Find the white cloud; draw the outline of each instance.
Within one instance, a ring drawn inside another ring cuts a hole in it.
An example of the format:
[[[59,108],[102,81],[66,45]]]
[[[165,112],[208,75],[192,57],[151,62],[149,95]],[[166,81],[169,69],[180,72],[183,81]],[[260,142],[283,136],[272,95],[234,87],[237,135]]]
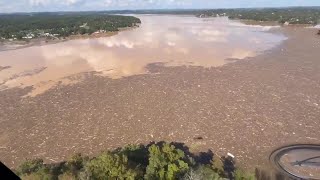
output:
[[[29,4],[32,6],[45,6],[43,7],[48,6],[57,6],[61,5],[70,6],[81,2],[85,2],[87,0],[29,0]]]
[[[29,4],[33,6],[35,6],[44,5],[42,6],[49,4],[51,0],[29,0]]]
[[[65,0],[65,4],[70,5],[72,5],[80,2],[83,0]]]
[[[101,3],[106,7],[115,8],[126,8],[124,7],[137,9],[146,8],[154,8],[161,7],[180,6],[184,6],[190,4],[191,4],[192,0],[105,0]]]
[[[113,37],[109,37],[111,38],[103,38],[96,40],[100,43],[103,44],[108,47],[110,48],[113,47],[124,47],[130,49],[134,48],[135,44],[133,41],[130,41],[126,39],[117,39]]]

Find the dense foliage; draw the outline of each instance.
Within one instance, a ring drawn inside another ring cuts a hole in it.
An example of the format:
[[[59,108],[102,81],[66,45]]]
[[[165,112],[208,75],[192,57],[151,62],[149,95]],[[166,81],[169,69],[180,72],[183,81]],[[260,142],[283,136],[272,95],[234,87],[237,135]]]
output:
[[[148,179],[166,179],[170,180],[175,179],[182,176],[189,168],[189,166],[188,162],[184,153],[181,149],[176,149],[175,146],[169,144],[165,144],[162,146],[153,145],[149,147],[149,165],[147,166],[145,178]]]
[[[172,180],[176,179],[187,180],[210,180],[229,179],[242,180],[267,179],[271,177],[259,170],[256,170],[255,175],[242,170],[235,166],[233,158],[229,158],[214,156],[210,150],[206,153],[201,153],[196,155],[189,152],[188,147],[180,143],[169,143],[161,142],[159,143],[151,143],[145,146],[141,145],[131,145],[111,151],[106,151],[95,157],[91,158],[80,154],[76,154],[67,161],[55,164],[44,164],[41,159],[27,160],[16,169],[16,173],[23,179],[38,180],[36,179],[58,180],[70,180],[74,179],[87,180],[91,179],[95,180],[106,179],[132,180],[136,179],[157,180]],[[279,175],[275,179],[285,179],[283,176]]]
[[[310,24],[314,25],[320,23],[320,8],[314,7],[308,7],[304,8],[300,7],[301,8],[273,8],[251,9],[226,9],[208,10],[198,14],[198,16],[202,16],[206,17],[211,16],[227,16],[231,19],[240,19],[260,21],[276,21],[283,24],[285,23],[294,24]]]
[[[38,14],[18,14],[0,15],[0,39],[30,39],[38,37],[67,37],[73,34],[90,34],[99,31],[117,31],[121,28],[130,27],[134,26],[139,23],[141,23],[139,19],[131,16],[105,15],[107,14],[59,14],[42,13]]]
[[[120,179],[124,179],[133,180],[139,177],[139,172],[134,169],[130,168],[128,160],[128,157],[124,154],[117,154],[109,152],[105,152],[88,162],[85,167],[91,179],[116,179],[116,178]]]

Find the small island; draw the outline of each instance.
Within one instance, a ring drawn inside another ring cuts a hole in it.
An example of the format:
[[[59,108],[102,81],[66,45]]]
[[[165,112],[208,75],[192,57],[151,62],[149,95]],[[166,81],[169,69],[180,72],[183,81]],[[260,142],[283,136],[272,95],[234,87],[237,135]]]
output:
[[[51,13],[28,13],[24,14],[6,14],[0,16],[0,41],[3,42],[10,41],[29,41],[33,39],[45,38],[46,39],[63,39],[73,35],[84,35],[101,34],[109,32],[115,32],[125,28],[135,27],[141,23],[140,19],[130,16],[111,15],[99,13],[67,13],[63,14]]]

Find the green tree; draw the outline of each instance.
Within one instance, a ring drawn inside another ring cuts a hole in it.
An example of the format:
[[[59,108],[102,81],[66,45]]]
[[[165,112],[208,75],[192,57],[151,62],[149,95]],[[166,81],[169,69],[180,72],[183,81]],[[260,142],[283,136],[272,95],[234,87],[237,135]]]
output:
[[[165,179],[169,180],[176,179],[184,174],[188,171],[189,167],[188,163],[186,162],[186,158],[184,153],[181,149],[176,149],[175,146],[165,143],[161,145],[151,145],[149,148],[149,163],[146,169],[146,173],[145,178],[148,179],[161,179],[159,180]]]
[[[235,180],[253,180],[257,179],[254,177],[256,176],[252,174],[247,172],[240,169],[237,169],[234,173]]]
[[[132,145],[130,144],[126,146],[117,151],[114,151],[123,154],[125,154],[128,158],[130,163],[134,165],[138,165],[142,167],[146,167],[148,164],[148,151],[146,147],[141,145]]]
[[[93,34],[96,30],[92,28],[88,29],[87,31],[89,35]]]
[[[183,180],[222,180],[223,178],[209,166],[202,165],[195,169],[191,169],[184,175]]]
[[[36,159],[30,160],[32,159],[27,159],[26,161],[19,166],[17,171],[19,175],[20,174],[28,174],[33,173],[39,171],[39,170],[44,168],[44,164],[42,159]]]
[[[79,171],[84,168],[85,164],[88,160],[88,157],[83,157],[81,153],[76,153],[78,154],[73,155],[66,163],[67,168],[71,173],[73,176],[77,176]]]
[[[21,33],[17,33],[16,37],[18,40],[22,40],[24,36],[25,35]]]
[[[86,33],[86,29],[85,28],[81,28],[79,33],[82,35],[84,35]]]
[[[67,173],[64,173],[58,176],[58,179],[61,180],[75,180],[80,178],[77,178],[70,173],[66,172]]]
[[[217,157],[214,157],[213,161],[212,162],[212,169],[221,176],[225,176],[224,167],[224,165],[221,159]]]
[[[19,176],[22,178],[20,179],[27,180],[51,180],[55,178],[49,173],[47,169],[43,168],[39,169],[37,172],[29,173],[31,174],[26,174]]]
[[[135,179],[138,175],[134,169],[130,169],[128,164],[128,160],[127,156],[124,155],[114,154],[110,152],[106,152],[95,158],[91,160],[91,161],[86,164],[86,172],[87,172],[90,179],[126,179],[131,180]]]

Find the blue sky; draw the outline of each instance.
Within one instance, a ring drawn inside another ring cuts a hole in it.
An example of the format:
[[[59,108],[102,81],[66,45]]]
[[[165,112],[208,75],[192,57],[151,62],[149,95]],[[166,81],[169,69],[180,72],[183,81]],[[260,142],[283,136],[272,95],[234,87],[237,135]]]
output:
[[[128,9],[157,9],[188,8],[226,8],[249,7],[272,7],[295,6],[320,6],[320,0],[0,0],[0,13],[11,12],[19,12],[42,11],[72,11],[95,10],[105,10]]]

